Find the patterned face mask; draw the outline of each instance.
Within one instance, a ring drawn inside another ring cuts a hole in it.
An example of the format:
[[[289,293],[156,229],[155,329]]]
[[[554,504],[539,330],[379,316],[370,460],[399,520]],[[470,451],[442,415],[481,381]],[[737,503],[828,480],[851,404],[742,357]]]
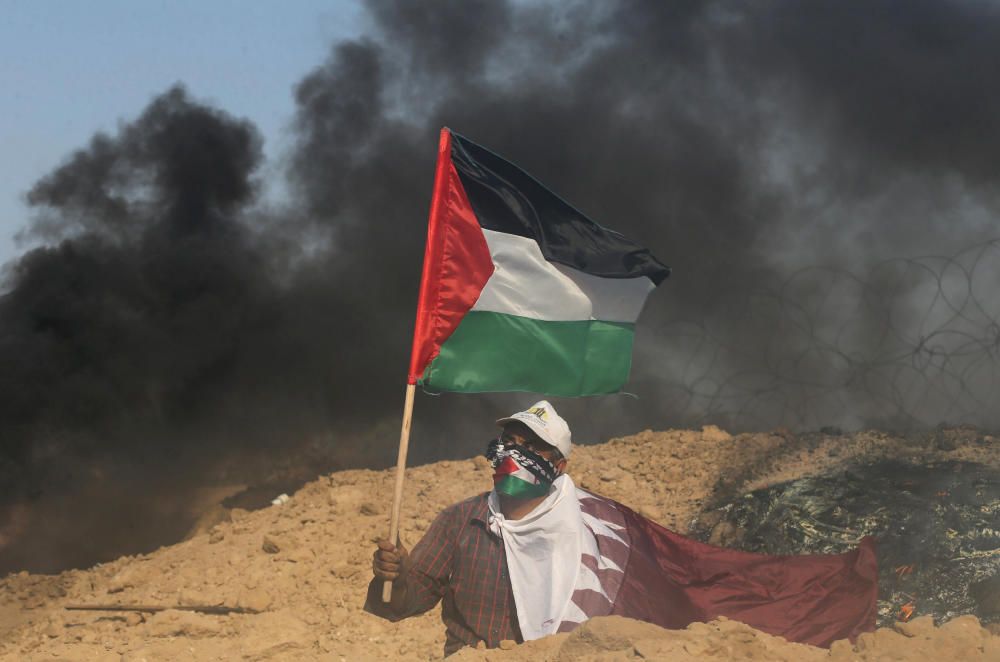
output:
[[[498,438],[490,442],[485,456],[494,469],[494,487],[497,492],[516,498],[532,498],[546,494],[558,475],[554,464],[540,455],[520,445],[507,443]]]

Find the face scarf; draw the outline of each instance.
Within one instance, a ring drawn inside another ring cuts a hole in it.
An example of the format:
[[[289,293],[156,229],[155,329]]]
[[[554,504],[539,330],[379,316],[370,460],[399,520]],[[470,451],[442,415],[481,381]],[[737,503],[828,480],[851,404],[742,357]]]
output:
[[[522,446],[515,444],[506,444],[499,438],[491,441],[485,455],[494,469],[494,485],[496,492],[517,498],[533,498],[547,494],[557,476],[557,471],[553,463],[536,453]]]

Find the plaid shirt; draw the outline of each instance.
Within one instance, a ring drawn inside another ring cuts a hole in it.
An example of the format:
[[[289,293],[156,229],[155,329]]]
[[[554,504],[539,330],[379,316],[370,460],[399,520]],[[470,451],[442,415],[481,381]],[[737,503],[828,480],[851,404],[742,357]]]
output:
[[[502,639],[522,641],[510,582],[502,539],[489,532],[487,494],[485,493],[449,507],[438,516],[409,556],[407,605],[398,614],[381,601],[382,581],[373,580],[369,586],[364,610],[392,621],[425,612],[443,599],[442,619],[446,627],[445,656],[465,646],[475,646],[481,640],[490,648],[497,647]]]

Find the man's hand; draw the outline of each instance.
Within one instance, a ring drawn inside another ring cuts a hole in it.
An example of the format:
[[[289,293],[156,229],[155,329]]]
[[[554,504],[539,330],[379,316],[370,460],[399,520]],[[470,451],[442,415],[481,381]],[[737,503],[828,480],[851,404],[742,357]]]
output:
[[[390,607],[398,612],[404,609],[408,592],[406,580],[406,573],[408,552],[398,539],[394,546],[385,539],[376,539],[377,548],[373,555],[373,575],[380,585],[382,581],[392,581],[392,589]]]
[[[397,537],[397,544],[393,545],[383,538],[376,539],[377,548],[373,555],[373,574],[376,579],[388,581],[393,581],[405,574],[408,552]]]

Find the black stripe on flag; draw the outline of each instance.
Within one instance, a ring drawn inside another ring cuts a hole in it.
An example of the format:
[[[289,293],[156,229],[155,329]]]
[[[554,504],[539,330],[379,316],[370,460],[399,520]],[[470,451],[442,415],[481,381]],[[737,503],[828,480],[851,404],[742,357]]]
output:
[[[453,132],[452,161],[481,226],[486,229],[531,238],[537,241],[545,258],[596,276],[612,278],[630,278],[647,276],[658,286],[670,273],[670,269],[653,257],[649,250],[637,245],[618,233],[598,225],[549,190],[523,170],[486,149]]]

